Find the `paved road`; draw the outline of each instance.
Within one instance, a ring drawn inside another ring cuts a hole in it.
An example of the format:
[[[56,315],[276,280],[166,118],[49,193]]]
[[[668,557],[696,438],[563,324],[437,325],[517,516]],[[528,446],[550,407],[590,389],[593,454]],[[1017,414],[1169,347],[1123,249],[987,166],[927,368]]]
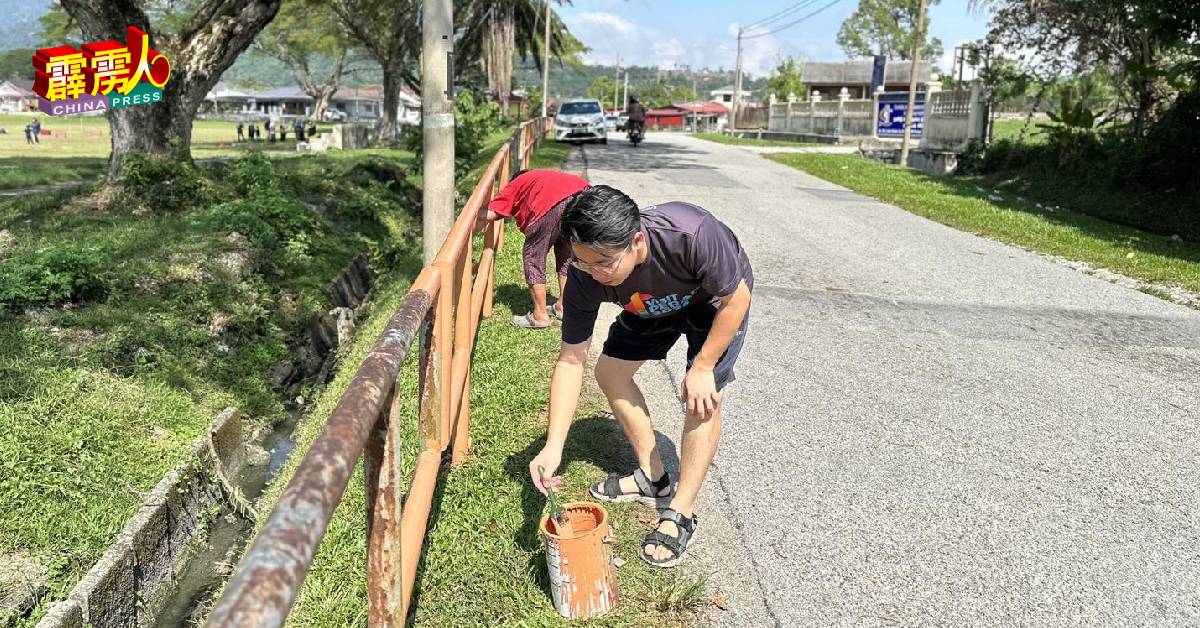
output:
[[[681,198],[707,207],[737,231],[755,266],[757,282],[749,340],[727,402],[721,449],[702,495],[697,543],[687,564],[709,575],[710,588],[729,597],[728,611],[710,609],[705,622],[721,626],[1200,625],[1200,313],[1083,274],[1030,253],[942,226],[738,149],[675,135],[653,133],[636,149],[619,140],[585,149],[592,181],[621,187],[642,205]],[[682,375],[682,346],[666,362],[649,365],[639,374],[661,434],[677,443],[682,422],[674,390]]]

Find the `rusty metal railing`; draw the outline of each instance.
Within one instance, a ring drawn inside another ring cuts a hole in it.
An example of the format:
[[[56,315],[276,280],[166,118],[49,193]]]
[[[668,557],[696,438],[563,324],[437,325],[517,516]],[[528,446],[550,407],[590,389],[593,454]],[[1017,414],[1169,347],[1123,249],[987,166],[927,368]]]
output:
[[[472,230],[477,213],[509,179],[511,168],[526,168],[545,135],[550,119],[540,117],[522,124],[509,142],[496,153],[455,222],[434,261],[421,271],[377,342],[363,362],[247,552],[209,618],[208,627],[282,627],[361,454],[364,458],[367,504],[368,621],[370,626],[403,626],[408,611],[439,469],[447,451],[452,465],[462,462],[470,450],[470,367],[474,341],[481,319],[492,313],[495,257],[503,246],[504,222],[496,220],[486,232],[478,260],[474,258]],[[422,440],[404,504],[400,505],[400,421],[396,381],[414,339],[420,337],[419,432]]]

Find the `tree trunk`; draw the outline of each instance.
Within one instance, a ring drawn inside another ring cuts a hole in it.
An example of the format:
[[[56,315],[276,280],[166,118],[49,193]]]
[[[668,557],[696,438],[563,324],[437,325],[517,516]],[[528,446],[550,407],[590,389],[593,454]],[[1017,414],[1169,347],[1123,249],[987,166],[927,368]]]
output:
[[[399,127],[398,122],[399,94],[405,78],[406,44],[412,34],[412,29],[406,29],[406,23],[411,15],[398,4],[392,13],[392,22],[387,54],[383,67],[384,75],[384,108],[378,141],[382,143],[397,140]],[[418,41],[420,31],[416,30]]]
[[[319,122],[328,108],[332,98],[340,88],[340,80],[343,74],[347,50],[343,49],[336,62],[333,70],[323,83],[319,84],[315,83],[307,70],[307,66],[298,69],[298,77],[301,82],[301,89],[305,94],[314,99],[314,104],[312,112],[312,119]]]
[[[163,101],[155,104],[109,110],[107,114],[111,133],[111,153],[109,159],[108,182],[117,183],[130,154],[141,153],[189,162],[192,121],[203,98],[259,32],[273,19],[279,8],[281,0],[247,0],[241,3],[205,0],[174,38],[166,38],[152,29],[146,14],[134,0],[62,0],[63,7],[80,25],[86,41],[125,40],[127,26],[135,26],[151,34],[151,47],[164,51],[171,65],[171,75],[163,91]]]
[[[1143,137],[1159,114],[1158,110],[1164,96],[1160,77],[1150,71],[1156,66],[1157,59],[1156,50],[1149,33],[1140,32],[1133,47],[1137,54],[1136,65],[1130,74],[1133,78],[1136,106],[1133,118],[1133,129],[1135,136]]]
[[[330,104],[332,97],[337,91],[336,87],[330,88],[329,86],[325,86],[317,92],[317,96],[313,96],[314,100],[314,105],[311,118],[315,121],[319,121],[323,119],[324,115]]]
[[[515,19],[513,6],[510,2],[497,3],[493,6],[488,19],[488,25],[483,32],[482,53],[481,58],[490,91],[500,104],[502,114],[507,116],[512,83],[513,57],[515,50]]]
[[[398,121],[399,95],[403,82],[400,68],[396,67],[401,63],[397,60],[391,60],[384,72],[384,97],[383,106],[384,110],[380,127],[379,142],[389,142],[395,140],[398,136]]]

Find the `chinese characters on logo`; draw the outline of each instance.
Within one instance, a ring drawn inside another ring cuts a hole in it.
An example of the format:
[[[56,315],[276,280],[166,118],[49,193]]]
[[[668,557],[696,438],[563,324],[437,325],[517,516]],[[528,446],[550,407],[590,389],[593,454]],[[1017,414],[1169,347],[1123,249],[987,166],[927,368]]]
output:
[[[38,50],[32,59],[36,74],[34,90],[40,97],[42,111],[51,115],[78,113],[159,102],[171,71],[170,63],[164,55],[149,46],[149,35],[133,26],[127,28],[125,43],[112,40],[86,44],[81,51],[67,45]]]

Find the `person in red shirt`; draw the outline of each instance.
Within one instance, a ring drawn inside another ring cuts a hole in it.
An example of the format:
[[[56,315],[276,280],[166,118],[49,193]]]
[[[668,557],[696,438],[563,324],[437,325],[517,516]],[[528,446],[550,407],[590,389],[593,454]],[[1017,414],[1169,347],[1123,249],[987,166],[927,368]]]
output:
[[[560,300],[552,309],[554,316],[562,318],[561,296],[565,290],[568,266],[572,256],[570,247],[560,239],[560,227],[565,201],[576,193],[589,187],[588,182],[580,177],[555,170],[537,169],[518,172],[502,190],[479,214],[475,227],[476,233],[482,231],[490,221],[512,217],[526,237],[523,252],[524,277],[530,288],[532,309],[527,315],[513,315],[513,325],[529,329],[544,329],[550,327],[550,311],[547,307],[546,263],[550,248],[554,250]]]

